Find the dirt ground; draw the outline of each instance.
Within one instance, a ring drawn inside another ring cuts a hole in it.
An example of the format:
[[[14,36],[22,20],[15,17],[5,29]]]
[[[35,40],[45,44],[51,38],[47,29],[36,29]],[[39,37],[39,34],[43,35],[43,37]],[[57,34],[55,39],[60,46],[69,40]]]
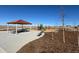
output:
[[[45,32],[45,35],[42,37],[38,39],[31,42],[30,42],[24,46],[18,51],[16,52],[19,53],[78,53],[79,52],[78,41],[78,37],[79,33],[76,31],[65,31],[65,40],[66,42],[65,43],[63,42],[62,31],[58,31],[60,32]]]

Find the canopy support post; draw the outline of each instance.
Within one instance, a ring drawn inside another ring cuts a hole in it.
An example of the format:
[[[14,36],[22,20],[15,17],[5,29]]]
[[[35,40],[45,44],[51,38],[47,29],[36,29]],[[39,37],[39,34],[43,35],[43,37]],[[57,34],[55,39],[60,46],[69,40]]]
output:
[[[31,31],[31,26],[29,26],[29,27]]]
[[[23,28],[23,23],[22,25],[22,30]]]
[[[17,23],[16,25],[16,35],[17,33]]]
[[[7,32],[9,32],[9,24],[7,24]]]

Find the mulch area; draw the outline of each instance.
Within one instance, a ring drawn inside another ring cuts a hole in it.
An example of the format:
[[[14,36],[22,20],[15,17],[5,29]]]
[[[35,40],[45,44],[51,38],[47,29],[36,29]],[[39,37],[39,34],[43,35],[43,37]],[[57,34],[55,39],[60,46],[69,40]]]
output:
[[[69,32],[71,31],[65,31],[65,41],[66,41],[64,44],[62,36],[62,31],[58,31],[60,32],[46,32],[44,36],[38,39],[31,42],[30,42],[24,46],[18,51],[16,52],[19,53],[75,53],[79,52],[78,43],[78,32],[77,31],[73,32],[75,31]],[[52,35],[53,35],[53,36],[52,37]]]

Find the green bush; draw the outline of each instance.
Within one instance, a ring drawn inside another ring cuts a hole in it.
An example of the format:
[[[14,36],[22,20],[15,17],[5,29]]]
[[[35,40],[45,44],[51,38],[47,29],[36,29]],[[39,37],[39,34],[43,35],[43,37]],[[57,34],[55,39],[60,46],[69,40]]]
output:
[[[42,25],[44,24],[41,24],[37,27],[39,28],[37,29],[43,31],[47,29]]]

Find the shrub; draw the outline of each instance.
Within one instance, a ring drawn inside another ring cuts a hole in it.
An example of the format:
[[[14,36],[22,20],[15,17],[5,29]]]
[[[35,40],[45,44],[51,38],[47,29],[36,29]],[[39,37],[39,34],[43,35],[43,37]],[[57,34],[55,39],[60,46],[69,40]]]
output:
[[[38,27],[38,30],[44,31],[46,28],[42,25],[44,24],[40,24]]]

